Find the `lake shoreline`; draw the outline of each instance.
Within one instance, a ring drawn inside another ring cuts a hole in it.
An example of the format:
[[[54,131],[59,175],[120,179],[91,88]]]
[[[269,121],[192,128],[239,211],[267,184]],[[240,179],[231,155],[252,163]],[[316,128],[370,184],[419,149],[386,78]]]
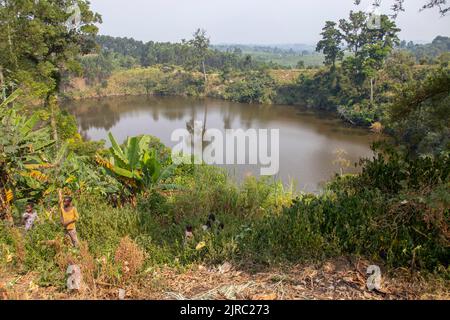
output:
[[[200,100],[210,99],[211,100],[218,100],[228,102],[234,102],[234,101],[220,97],[210,96],[200,96],[178,95],[167,95],[145,94],[127,94],[118,93],[109,95],[99,96],[76,97],[70,98],[66,96],[59,96],[58,99],[59,104],[66,104],[72,102],[92,101],[94,100],[98,101],[107,98],[131,98],[135,97],[156,98],[182,98]],[[290,104],[268,103],[240,103],[247,105],[270,106],[282,106],[294,108],[300,112],[309,112],[316,115],[325,115],[330,118],[339,119],[342,123],[342,125],[349,128],[360,129],[370,133],[379,134],[375,132],[369,127],[357,124],[348,120],[336,111],[312,108],[301,104]]]
[[[204,76],[198,72],[189,72],[181,68],[171,67],[170,71],[161,71],[161,67],[138,68],[116,71],[103,83],[97,83],[89,84],[86,78],[72,78],[70,84],[59,94],[59,100],[63,103],[67,101],[78,101],[86,99],[99,99],[111,97],[132,97],[137,96],[160,97],[177,97],[203,99],[207,98],[248,104],[269,105],[285,105],[313,111],[319,113],[330,113],[353,127],[370,130],[369,126],[352,121],[336,110],[321,107],[316,108],[300,101],[293,101],[290,96],[292,92],[285,92],[283,88],[288,88],[295,84],[296,78],[304,74],[310,75],[312,71],[296,69],[288,70],[270,70],[266,72],[271,79],[273,88],[269,90],[269,85],[263,85],[264,90],[273,91],[269,94],[265,94],[258,98],[248,98],[228,94],[227,90],[238,82],[240,78],[225,80],[221,79],[220,75],[215,73],[209,73],[207,87],[189,84],[193,82],[197,82]],[[147,87],[146,82],[149,78],[155,79],[156,87],[151,88]],[[164,86],[163,90],[157,86]],[[181,76],[182,80],[176,79]]]
[[[314,192],[322,189],[319,185],[325,183],[337,173],[358,173],[357,168],[351,164],[359,163],[360,158],[369,158],[373,155],[370,145],[379,137],[366,130],[348,125],[337,118],[330,112],[320,114],[315,110],[287,105],[244,104],[212,98],[141,96],[143,95],[87,99],[67,102],[62,107],[75,116],[82,136],[93,141],[108,140],[107,136],[110,131],[121,144],[128,136],[151,135],[157,137],[162,143],[172,149],[175,144],[170,138],[175,129],[186,129],[186,122],[204,119],[204,111],[208,109],[207,118],[207,126],[211,129],[219,129],[222,133],[227,129],[280,129],[279,159],[280,171],[275,177],[288,186],[293,180],[299,190]],[[261,166],[248,164],[242,165],[225,165],[226,169],[233,172],[235,177],[240,178],[250,175],[259,176]],[[339,163],[346,167],[342,171]],[[246,148],[247,156],[250,150]]]

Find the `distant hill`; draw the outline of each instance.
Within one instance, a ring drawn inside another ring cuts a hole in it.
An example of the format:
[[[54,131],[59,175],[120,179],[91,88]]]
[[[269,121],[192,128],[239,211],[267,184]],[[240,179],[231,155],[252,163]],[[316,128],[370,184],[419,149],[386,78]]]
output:
[[[439,57],[442,54],[450,52],[450,37],[442,36],[437,36],[431,43],[425,44],[417,44],[411,41],[410,42],[402,41],[399,48],[406,50],[410,52],[415,56],[417,60],[433,58]]]

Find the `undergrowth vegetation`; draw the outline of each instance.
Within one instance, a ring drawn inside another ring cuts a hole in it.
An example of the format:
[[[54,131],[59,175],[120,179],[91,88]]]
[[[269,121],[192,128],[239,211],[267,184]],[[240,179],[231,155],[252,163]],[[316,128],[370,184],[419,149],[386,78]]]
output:
[[[404,267],[448,273],[449,249],[448,220],[449,154],[444,154],[437,158],[423,158],[408,160],[394,151],[386,151],[375,159],[365,161],[362,174],[358,176],[338,176],[318,195],[307,194],[295,195],[291,189],[285,189],[280,183],[249,178],[241,185],[232,182],[224,171],[210,166],[180,166],[172,180],[182,188],[175,190],[145,192],[138,195],[136,207],[126,202],[123,206],[115,207],[99,194],[81,193],[76,197],[76,205],[81,215],[78,230],[82,243],[79,249],[74,249],[65,242],[57,214],[43,203],[39,206],[40,220],[31,231],[25,234],[21,228],[8,226],[5,222],[0,223],[1,266],[21,272],[37,272],[40,276],[39,286],[51,285],[64,286],[66,266],[75,263],[80,265],[87,285],[93,281],[120,284],[137,281],[156,267],[166,265],[182,269],[196,263],[216,264],[230,261],[238,265],[270,265],[282,263],[310,262],[346,254],[354,254],[364,256],[392,267]],[[214,212],[223,229],[216,223],[207,232],[201,228],[210,212]],[[194,238],[185,239],[184,231],[187,225],[193,226]]]
[[[56,143],[52,138],[43,111],[29,112],[16,100],[18,93],[4,102],[0,120],[2,137],[1,162],[1,211],[3,218],[0,222],[0,266],[18,273],[37,272],[41,285],[64,286],[67,266],[73,263],[80,265],[86,285],[98,281],[117,285],[137,281],[160,265],[182,268],[201,263],[214,264],[230,261],[237,265],[270,265],[314,261],[348,254],[362,256],[392,268],[405,267],[410,269],[436,271],[448,277],[450,239],[448,230],[450,165],[448,150],[427,154],[412,154],[410,150],[395,147],[390,144],[374,146],[377,153],[374,158],[360,161],[362,172],[358,175],[339,175],[329,182],[321,194],[298,194],[274,180],[248,177],[241,183],[234,182],[223,169],[205,165],[172,165],[170,150],[155,138],[147,136],[131,137],[121,145],[110,134],[111,148],[105,150],[100,143],[85,142],[73,128],[76,124],[70,116],[56,128],[64,139]],[[60,188],[73,197],[81,217],[77,225],[81,246],[75,250],[66,242],[58,214],[56,191]],[[39,219],[31,231],[25,232],[20,225],[21,213],[26,202],[31,200],[36,203]],[[203,227],[212,212],[217,220],[206,232]],[[192,226],[193,238],[185,238],[186,226]]]

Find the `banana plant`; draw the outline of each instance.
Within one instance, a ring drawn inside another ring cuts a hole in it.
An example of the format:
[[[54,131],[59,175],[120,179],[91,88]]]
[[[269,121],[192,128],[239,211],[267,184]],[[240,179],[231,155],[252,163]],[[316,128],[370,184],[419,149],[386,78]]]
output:
[[[156,189],[173,189],[178,187],[176,185],[166,184],[164,182],[173,175],[176,166],[172,164],[165,167],[163,167],[157,156],[156,150],[148,148],[152,137],[144,135],[136,137],[129,137],[121,147],[110,132],[108,136],[112,146],[109,150],[110,158],[106,159],[97,154],[96,159],[97,163],[107,169],[136,193]]]
[[[86,192],[106,195],[114,193],[124,187],[115,178],[105,172],[105,170],[94,165],[89,157],[79,156],[69,151],[67,143],[63,142],[59,148],[55,148],[50,128],[41,122],[40,116],[36,113],[29,116],[21,113],[18,106],[12,104],[21,92],[16,92],[0,104],[0,218],[10,216],[13,206],[31,200],[39,201],[55,195],[57,189],[64,188],[69,192],[76,192],[81,193]],[[132,149],[137,147],[133,145],[130,150],[130,154],[134,153]]]
[[[20,91],[17,91],[0,103],[0,214],[10,211],[13,200],[27,196],[31,196],[37,186],[45,179],[45,175],[41,173],[38,169],[49,165],[45,160],[45,155],[48,150],[54,143],[50,138],[50,131],[45,127],[35,129],[40,119],[37,113],[29,117],[20,113],[16,107],[11,105],[20,94]]]

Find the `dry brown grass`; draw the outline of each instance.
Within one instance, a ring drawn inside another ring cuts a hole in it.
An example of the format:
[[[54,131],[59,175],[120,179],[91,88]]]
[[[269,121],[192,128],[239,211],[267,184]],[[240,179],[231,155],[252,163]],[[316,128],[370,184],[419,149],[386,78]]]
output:
[[[15,258],[19,264],[22,264],[25,259],[26,253],[25,245],[23,235],[20,229],[18,228],[11,228],[11,236],[13,239],[14,248],[15,252]]]
[[[142,268],[144,264],[145,260],[145,252],[132,240],[128,236],[121,239],[120,243],[115,253],[114,259],[116,264],[120,267],[122,275],[122,281],[126,282],[132,278],[137,275]]]
[[[279,69],[273,69],[275,70],[270,70],[269,74],[271,75],[278,84],[286,84],[293,83],[298,79],[301,74],[308,75],[312,76],[313,75],[317,72],[317,70],[311,69],[294,69],[286,70],[282,69],[278,70]]]
[[[38,275],[32,273],[22,276],[16,275],[0,270],[0,297],[4,299],[118,299],[118,289],[125,289],[127,299],[224,299],[228,300],[239,299],[262,300],[328,300],[332,299],[343,300],[388,300],[439,299],[450,300],[450,281],[430,275],[426,276],[405,270],[397,270],[392,273],[383,273],[381,291],[369,291],[366,286],[367,275],[365,271],[370,262],[358,259],[340,258],[317,264],[300,265],[267,269],[254,266],[247,268],[237,267],[225,268],[218,266],[194,266],[185,272],[167,267],[163,267],[147,270],[144,280],[127,282],[120,285],[104,283],[96,280],[94,288],[78,292],[67,292],[50,287],[44,288],[36,287],[35,282]],[[131,256],[128,249],[139,250],[127,238],[121,246],[120,261],[127,261]]]
[[[381,291],[369,291],[366,286],[367,275],[364,273],[370,263],[363,260],[352,260],[345,258],[340,258],[316,265],[299,265],[286,268],[275,268],[258,270],[234,269],[226,273],[220,273],[218,267],[197,267],[182,273],[169,269],[157,271],[164,280],[164,293],[159,290],[140,290],[135,298],[140,299],[212,299],[289,300],[361,300],[438,299],[450,299],[449,282],[435,277],[424,277],[419,274],[412,274],[401,269],[392,274],[383,274]]]

